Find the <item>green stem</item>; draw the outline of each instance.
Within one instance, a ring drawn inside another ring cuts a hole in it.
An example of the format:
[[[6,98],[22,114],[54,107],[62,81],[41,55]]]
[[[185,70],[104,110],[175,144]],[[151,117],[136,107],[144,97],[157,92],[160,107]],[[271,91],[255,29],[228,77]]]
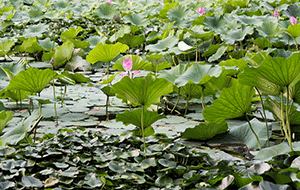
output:
[[[179,102],[180,98],[180,88],[179,86],[178,96],[177,100],[172,110],[171,111],[172,114],[173,112],[176,108]]]
[[[198,51],[197,38],[196,41],[196,51],[195,62],[197,62],[198,55]]]
[[[147,153],[145,139],[145,134],[143,122],[144,120],[144,105],[142,105],[141,120],[141,127],[143,139],[144,148],[144,152]]]
[[[296,44],[296,48],[298,51],[298,45],[297,40],[298,39],[294,38]]]
[[[287,132],[286,137],[290,146],[290,150],[293,151],[292,143],[291,134],[291,130],[289,120],[289,113],[290,115],[289,106],[289,86],[287,86],[287,95],[286,110],[286,126]]]
[[[184,116],[186,116],[187,112],[188,104],[190,99],[189,95],[188,97],[185,105],[185,109]]]
[[[269,139],[270,137],[269,133],[269,129],[267,121],[266,113],[264,108],[264,104],[263,101],[262,96],[258,88],[255,87],[255,88],[259,95],[261,102],[263,111],[264,119],[266,125],[267,135],[267,141],[268,147],[270,147],[270,143]]]
[[[52,84],[53,88],[53,92],[54,106],[55,117],[56,121],[56,125],[58,125],[58,118],[57,114],[56,101],[55,87],[54,82],[54,69],[52,64],[53,77]]]
[[[107,94],[106,105],[106,120],[108,121],[109,120],[108,109],[109,100],[109,96]]]
[[[247,121],[249,125],[251,130],[255,136],[257,140],[259,149],[261,149],[261,146],[260,141],[258,136],[254,130],[248,117],[246,113],[245,115],[247,119]]]
[[[204,95],[205,91],[205,86],[203,85],[201,85],[202,89],[202,107],[204,110],[206,106],[205,101],[205,93]]]

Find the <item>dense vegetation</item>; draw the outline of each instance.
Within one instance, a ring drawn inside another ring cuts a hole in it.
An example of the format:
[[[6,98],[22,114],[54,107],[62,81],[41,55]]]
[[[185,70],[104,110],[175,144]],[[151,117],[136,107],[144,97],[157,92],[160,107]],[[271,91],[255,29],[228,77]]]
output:
[[[298,139],[300,120],[300,56],[298,44],[300,35],[300,4],[294,0],[239,0],[199,1],[187,0],[144,1],[118,0],[101,1],[77,0],[68,1],[56,0],[0,0],[0,189],[202,189],[300,189],[299,144]]]

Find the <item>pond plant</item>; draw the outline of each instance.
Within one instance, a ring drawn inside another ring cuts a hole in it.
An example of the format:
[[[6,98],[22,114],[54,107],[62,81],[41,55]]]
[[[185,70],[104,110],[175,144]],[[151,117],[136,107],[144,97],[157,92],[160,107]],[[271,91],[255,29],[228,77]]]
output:
[[[300,55],[299,51],[300,25],[298,24],[300,5],[297,0],[246,0],[188,1],[178,0],[152,1],[134,0],[103,0],[99,1],[81,0],[64,1],[60,0],[0,0],[0,189],[214,189],[300,189],[299,153],[300,97]],[[61,94],[54,93],[61,88]],[[56,102],[62,103],[56,109]]]

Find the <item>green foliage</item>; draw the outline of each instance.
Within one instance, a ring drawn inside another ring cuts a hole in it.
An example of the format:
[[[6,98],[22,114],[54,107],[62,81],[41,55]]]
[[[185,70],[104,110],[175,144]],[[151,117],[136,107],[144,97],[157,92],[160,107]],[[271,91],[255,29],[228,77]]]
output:
[[[21,90],[19,89],[33,93],[39,93],[48,85],[50,81],[54,79],[57,75],[56,73],[49,69],[44,70],[40,70],[36,68],[29,68],[28,70],[19,72],[10,82],[9,87],[8,85],[7,90]]]
[[[132,79],[128,76],[123,77],[120,81],[113,85],[112,87],[116,94],[116,97],[122,99],[131,103],[136,106],[143,106],[146,108],[150,106],[151,104],[158,103],[160,102],[160,98],[161,96],[172,92],[173,90],[172,84],[170,83],[166,80],[162,78],[157,78],[151,74],[149,74],[144,78],[134,78]]]
[[[119,43],[119,42],[115,44],[111,45],[109,44],[105,44],[100,42],[94,49],[90,51],[91,52],[87,55],[86,60],[92,64],[93,64],[100,61],[101,62],[107,62],[111,61],[116,58],[116,56],[120,54],[121,53],[123,53],[129,49],[129,48],[127,45]]]

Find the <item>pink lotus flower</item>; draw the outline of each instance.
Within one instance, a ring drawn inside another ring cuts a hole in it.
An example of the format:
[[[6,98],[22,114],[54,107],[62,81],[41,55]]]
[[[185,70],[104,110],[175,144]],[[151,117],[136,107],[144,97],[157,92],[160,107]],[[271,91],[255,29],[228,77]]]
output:
[[[197,14],[204,14],[202,15],[206,14],[206,10],[205,12],[203,7],[200,7],[202,8],[195,10],[199,13]]]
[[[297,23],[297,19],[295,17],[291,16],[290,18],[290,22],[292,25]]]
[[[121,76],[125,76],[129,74],[131,78],[132,74],[137,74],[141,72],[141,71],[136,70],[132,71],[131,71],[133,64],[132,59],[125,59],[123,62],[123,67],[127,72],[120,73],[119,75]]]
[[[117,4],[111,0],[107,0],[107,3],[113,4]]]
[[[274,15],[277,19],[279,16],[279,14],[277,10],[274,11]]]
[[[50,61],[51,64],[54,64],[55,62],[54,58],[52,57]]]

